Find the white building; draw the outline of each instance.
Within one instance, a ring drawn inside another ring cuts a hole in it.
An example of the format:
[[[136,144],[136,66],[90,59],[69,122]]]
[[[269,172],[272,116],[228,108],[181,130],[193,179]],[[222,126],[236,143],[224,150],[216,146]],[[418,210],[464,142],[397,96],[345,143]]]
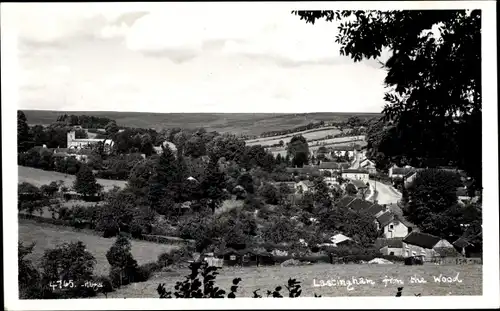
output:
[[[416,170],[410,166],[408,166],[401,168],[394,165],[394,166],[390,168],[388,172],[388,176],[391,178],[403,178],[408,174]]]
[[[376,172],[376,164],[372,161],[367,158],[366,158],[359,163],[359,168],[362,169],[366,170],[371,174],[375,174]]]
[[[88,139],[90,138],[82,139],[76,139],[76,135],[75,131],[69,131],[67,134],[67,148],[72,149],[79,149],[91,146],[101,142],[104,143],[104,147],[106,148],[110,148],[113,146],[114,142],[110,139],[104,139],[106,138],[100,139]]]
[[[439,237],[424,233],[416,232],[412,232],[403,239],[403,257],[421,256],[426,261],[436,257],[455,257],[460,255],[450,243],[446,240]]]
[[[303,180],[305,181],[301,181],[296,184],[295,187],[296,192],[301,193],[309,192],[314,190],[314,183],[308,180]]]
[[[402,238],[407,236],[412,230],[412,226],[401,217],[397,215],[395,215],[390,212],[385,212],[376,218],[375,222],[377,226],[377,229],[382,231],[384,238]]]
[[[369,179],[369,173],[367,170],[361,169],[346,169],[342,171],[342,178],[354,180],[360,180],[364,182],[365,183],[367,183]]]

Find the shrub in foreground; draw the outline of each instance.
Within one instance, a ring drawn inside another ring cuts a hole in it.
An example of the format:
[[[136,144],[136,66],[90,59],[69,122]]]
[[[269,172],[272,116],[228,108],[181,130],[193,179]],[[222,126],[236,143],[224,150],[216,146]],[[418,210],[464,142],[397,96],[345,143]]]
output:
[[[239,283],[243,280],[240,278],[234,278],[229,292],[226,297],[226,291],[216,286],[215,280],[218,274],[216,267],[210,266],[205,262],[195,262],[190,264],[191,273],[185,277],[185,281],[177,281],[173,292],[167,290],[164,283],[160,283],[157,288],[158,293],[160,298],[235,298]],[[290,278],[284,287],[288,292],[287,296],[290,298],[300,297],[302,293],[300,282],[295,279]],[[265,290],[266,297],[278,298],[282,298],[285,296],[282,294],[283,286],[278,286],[271,290]],[[253,298],[262,298],[263,296],[259,293],[260,289],[253,291]],[[403,287],[397,287],[396,297],[402,297]],[[321,295],[314,294],[314,297],[321,297]],[[421,296],[419,293],[414,296]]]

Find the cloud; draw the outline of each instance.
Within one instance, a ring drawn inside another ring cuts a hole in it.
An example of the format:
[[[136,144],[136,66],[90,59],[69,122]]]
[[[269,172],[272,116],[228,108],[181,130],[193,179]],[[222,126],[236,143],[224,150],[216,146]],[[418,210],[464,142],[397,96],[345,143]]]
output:
[[[27,22],[21,34],[25,40],[21,50],[20,65],[23,72],[20,85],[20,108],[177,112],[284,112],[339,111],[379,111],[382,104],[384,71],[378,68],[378,64],[367,62],[355,63],[347,57],[341,57],[335,41],[336,24],[323,22],[309,25],[287,11],[249,6],[229,5],[220,10],[222,4],[199,5],[183,4],[154,5],[95,3],[71,7],[63,5],[49,6],[39,11],[40,5],[30,7],[17,15]]]

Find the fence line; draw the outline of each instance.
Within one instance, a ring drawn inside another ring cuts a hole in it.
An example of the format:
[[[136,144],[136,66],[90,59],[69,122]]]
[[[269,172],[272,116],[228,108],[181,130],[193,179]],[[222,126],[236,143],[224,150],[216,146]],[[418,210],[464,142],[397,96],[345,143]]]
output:
[[[455,257],[448,257],[444,258],[434,258],[431,262],[436,263],[442,265],[450,264],[453,265],[453,264],[458,265],[481,264],[482,264],[482,258],[475,258]]]
[[[33,215],[18,213],[18,218],[40,223],[47,224],[51,225],[65,228],[73,231],[84,232],[91,235],[97,236],[101,236],[100,232],[87,228],[77,228],[71,225],[71,221],[67,220],[49,218]],[[183,239],[178,237],[174,237],[155,235],[143,235],[140,237],[130,237],[131,239],[136,240],[140,240],[162,244],[193,244],[195,240],[191,240]]]

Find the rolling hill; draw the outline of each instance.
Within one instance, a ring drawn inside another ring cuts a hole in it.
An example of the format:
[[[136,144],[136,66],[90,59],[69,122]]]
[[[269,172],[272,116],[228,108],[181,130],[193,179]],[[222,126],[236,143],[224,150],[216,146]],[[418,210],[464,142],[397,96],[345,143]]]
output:
[[[341,121],[353,116],[357,116],[361,118],[369,118],[381,115],[376,113],[337,113],[333,112],[301,113],[292,114],[268,113],[152,113],[130,112],[86,111],[59,111],[37,110],[23,110],[30,125],[36,124],[47,125],[55,122],[58,116],[63,114],[86,115],[91,115],[101,117],[107,117],[115,120],[119,125],[132,127],[151,128],[157,129],[178,127],[185,128],[194,128],[205,127],[208,131],[229,132],[236,134],[251,135],[259,135],[264,132],[271,131],[283,130],[305,125],[312,122],[327,121]]]

